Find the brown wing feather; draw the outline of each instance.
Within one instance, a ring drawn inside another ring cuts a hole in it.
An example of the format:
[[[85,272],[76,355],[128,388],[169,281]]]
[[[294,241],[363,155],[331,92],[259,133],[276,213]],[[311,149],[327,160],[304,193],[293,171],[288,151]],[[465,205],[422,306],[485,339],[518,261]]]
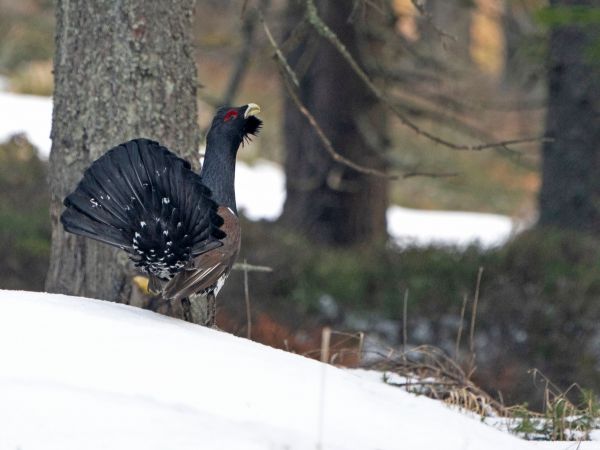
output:
[[[175,300],[185,298],[191,295],[214,289],[221,276],[228,274],[236,259],[240,248],[240,231],[239,218],[228,208],[219,206],[218,213],[224,220],[221,230],[227,234],[221,241],[223,245],[200,255],[193,260],[193,265],[180,272],[165,285],[163,292],[164,298]]]

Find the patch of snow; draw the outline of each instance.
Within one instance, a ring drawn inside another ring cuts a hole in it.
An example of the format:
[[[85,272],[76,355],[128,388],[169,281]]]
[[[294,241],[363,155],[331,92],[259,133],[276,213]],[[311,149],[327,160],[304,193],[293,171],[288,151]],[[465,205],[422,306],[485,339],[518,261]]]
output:
[[[143,449],[330,450],[432,450],[503,450],[568,449],[571,443],[554,443],[543,447],[516,438],[448,408],[436,401],[413,395],[375,380],[224,333],[125,305],[62,295],[9,291],[0,292],[0,450],[43,448],[47,450]],[[581,450],[599,449],[592,443],[583,443]]]
[[[0,142],[7,140],[12,135],[21,133],[25,134],[30,142],[37,147],[42,157],[47,158],[50,152],[51,144],[50,135],[52,111],[52,99],[47,97],[0,92]]]
[[[239,160],[236,165],[236,177],[235,181],[236,201],[240,210],[251,220],[260,220],[262,219],[273,220],[277,219],[281,214],[286,195],[285,192],[285,176],[280,166],[269,161],[261,160],[251,166]]]
[[[419,246],[436,245],[465,247],[471,244],[478,243],[483,247],[491,247],[500,245],[506,242],[515,232],[515,224],[511,218],[502,215],[454,211],[415,210],[392,205],[387,211],[388,231],[400,246],[406,246],[410,245]]]

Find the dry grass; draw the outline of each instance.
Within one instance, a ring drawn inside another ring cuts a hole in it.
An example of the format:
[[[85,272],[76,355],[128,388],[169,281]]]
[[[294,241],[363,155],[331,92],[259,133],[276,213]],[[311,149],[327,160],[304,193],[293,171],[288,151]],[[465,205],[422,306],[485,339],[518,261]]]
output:
[[[452,358],[439,348],[431,346],[419,346],[408,350],[397,355],[389,355],[383,360],[370,366],[370,368],[384,373],[384,381],[391,385],[403,388],[410,392],[436,399],[453,406],[484,416],[492,415],[505,416],[506,409],[503,405],[471,381],[469,374]],[[397,375],[401,381],[396,381],[398,377],[390,377],[391,373]]]
[[[475,340],[475,328],[483,268],[479,267],[470,314],[468,352],[463,365],[459,359],[463,325],[468,298],[464,300],[461,311],[461,323],[456,340],[456,353],[454,357],[438,347],[425,345],[411,348],[407,347],[407,331],[403,330],[402,352],[391,349],[384,355],[379,355],[376,363],[371,364],[368,368],[382,372],[383,381],[390,385],[402,388],[409,392],[439,400],[450,406],[478,416],[484,421],[527,439],[556,441],[575,440],[589,440],[591,431],[600,427],[600,403],[594,393],[574,384],[566,390],[561,390],[537,369],[532,371],[534,382],[540,382],[544,393],[544,406],[541,412],[531,411],[526,404],[507,406],[474,383],[472,377],[476,369]],[[355,366],[360,364],[364,356],[363,352],[364,334],[336,332],[324,327],[320,353],[322,361],[334,363],[336,358],[331,356],[331,337],[336,334],[347,338],[339,343],[334,355],[354,355]],[[406,328],[408,290],[404,295],[403,323]],[[572,400],[576,397],[580,398],[578,404]]]

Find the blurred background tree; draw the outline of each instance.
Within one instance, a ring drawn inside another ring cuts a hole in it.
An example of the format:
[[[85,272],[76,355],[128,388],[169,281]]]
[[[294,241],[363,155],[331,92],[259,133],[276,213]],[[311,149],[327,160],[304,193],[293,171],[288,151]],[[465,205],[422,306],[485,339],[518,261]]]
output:
[[[387,235],[385,215],[389,200],[388,181],[385,177],[362,173],[335,160],[328,152],[313,125],[307,121],[290,95],[284,92],[283,144],[285,149],[286,199],[281,220],[288,228],[298,231],[317,243],[335,245],[367,244],[378,241],[383,242]],[[291,1],[285,14],[290,38],[298,41],[289,58],[292,69],[300,80],[299,99],[313,115],[332,145],[344,157],[359,165],[385,171],[388,163],[387,115],[379,101],[366,89],[361,79],[350,69],[338,50],[321,37],[307,29],[304,22],[298,24],[298,18],[306,15],[305,6]],[[374,33],[359,35],[360,27],[352,18],[354,1],[336,2],[320,1],[319,11],[347,49],[361,61],[362,57],[358,47],[362,44],[375,53],[380,39]],[[377,14],[378,26],[393,26],[393,15],[382,18]],[[294,89],[288,80],[288,89]]]
[[[572,1],[568,0],[553,0],[551,6],[542,12],[541,18],[551,28],[548,57],[548,110],[546,122],[546,135],[553,139],[545,143],[543,148],[542,183],[540,194],[540,224],[594,232],[600,231],[600,133],[599,121],[600,111],[600,64],[598,60],[600,45],[600,11],[596,2],[591,0]]]

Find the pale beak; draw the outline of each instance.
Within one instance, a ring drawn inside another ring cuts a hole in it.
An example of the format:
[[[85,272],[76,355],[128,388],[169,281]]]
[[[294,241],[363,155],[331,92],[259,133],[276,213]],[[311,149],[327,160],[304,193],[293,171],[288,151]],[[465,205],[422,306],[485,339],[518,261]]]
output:
[[[245,111],[244,115],[244,119],[246,119],[251,116],[257,115],[261,111],[260,106],[254,103],[249,103]]]

